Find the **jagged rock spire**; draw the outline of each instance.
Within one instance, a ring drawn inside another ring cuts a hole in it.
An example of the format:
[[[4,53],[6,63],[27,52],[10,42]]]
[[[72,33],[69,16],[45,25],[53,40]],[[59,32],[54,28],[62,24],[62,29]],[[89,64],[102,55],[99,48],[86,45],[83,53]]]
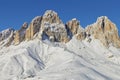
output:
[[[99,39],[104,45],[108,47],[110,44],[111,44],[116,47],[120,47],[120,43],[119,39],[118,32],[116,25],[109,20],[106,16],[103,16],[99,17],[95,23],[91,25],[90,25],[86,28],[86,32],[87,32],[92,35],[93,35],[95,39]]]
[[[26,31],[25,35],[25,39],[28,40],[29,40],[33,39],[34,35],[39,32],[39,30],[41,26],[42,16],[38,16],[34,18],[31,22],[29,26]]]
[[[21,26],[20,30],[19,30],[15,32],[14,40],[14,44],[18,45],[16,44],[18,44],[24,40],[25,40],[25,36],[26,30],[28,27],[28,23],[27,22],[23,22],[25,23]]]
[[[47,10],[44,14],[43,16],[43,20],[44,22],[53,23],[58,23],[58,24],[62,23],[62,22],[59,17],[57,13],[55,11],[51,10]]]
[[[79,21],[75,18],[73,18],[73,19],[67,22],[66,25],[67,30],[68,34],[68,37],[69,35],[72,39],[72,36],[76,35],[76,38],[80,40],[82,40],[86,37],[85,34],[84,30],[81,26]]]
[[[69,40],[67,35],[67,31],[64,24],[63,24],[61,20],[56,12],[51,10],[47,10],[43,16],[42,19],[40,32],[43,32],[41,35],[43,39],[47,38],[52,41],[63,42],[68,42]]]
[[[18,44],[23,41],[26,40],[31,40],[39,36],[39,40],[41,38],[43,40],[47,39],[51,41],[63,42],[65,43],[69,41],[74,35],[79,40],[83,40],[87,37],[90,36],[94,36],[95,39],[99,39],[103,44],[104,45],[107,47],[112,44],[113,46],[118,47],[120,48],[120,42],[118,32],[118,30],[115,24],[110,21],[106,16],[103,16],[99,17],[95,23],[86,27],[86,29],[84,29],[80,26],[80,22],[75,18],[69,21],[65,24],[62,21],[56,12],[51,10],[47,10],[44,14],[43,16],[38,16],[33,19],[29,25],[25,22],[20,29],[20,30],[15,31],[7,30],[7,34],[6,31],[5,31],[0,33],[0,44],[2,44],[2,40],[3,41],[8,37],[10,36],[10,40],[8,42],[9,46],[13,41],[15,43],[13,44]],[[5,34],[3,33],[5,32]]]

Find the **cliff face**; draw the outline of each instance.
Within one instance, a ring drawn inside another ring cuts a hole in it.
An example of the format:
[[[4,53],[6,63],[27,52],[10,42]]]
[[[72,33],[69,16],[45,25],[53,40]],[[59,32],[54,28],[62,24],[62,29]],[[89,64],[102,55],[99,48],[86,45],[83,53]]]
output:
[[[78,40],[82,40],[86,38],[86,34],[85,30],[81,27],[80,22],[75,18],[71,20],[66,23],[66,26],[68,31],[68,35],[71,36],[71,39],[73,35],[74,36],[75,35]]]
[[[110,21],[106,16],[99,17],[95,23],[88,26],[85,29],[81,27],[80,22],[75,18],[69,21],[65,24],[62,21],[56,12],[51,10],[47,10],[44,14],[43,16],[38,16],[33,19],[30,23],[29,25],[25,22],[20,29],[20,30],[15,31],[11,29],[6,30],[1,32],[0,35],[0,44],[3,44],[4,40],[8,39],[8,43],[7,41],[6,45],[15,44],[15,45],[21,43],[23,41],[27,40],[31,40],[35,38],[38,38],[42,40],[48,39],[49,40],[52,42],[59,42],[66,43],[71,40],[74,35],[80,41],[90,37],[91,36],[92,36],[96,39],[100,40],[103,44],[104,46],[109,47],[111,45],[116,47],[120,47],[120,41],[119,39],[118,30],[115,24]]]
[[[71,20],[66,23],[67,28],[69,29],[73,36],[74,35],[76,34],[79,33],[80,29],[82,29],[80,25],[80,22],[76,19],[75,18]]]
[[[86,32],[94,36],[95,39],[99,39],[104,45],[108,47],[110,45],[112,45],[116,47],[120,47],[120,42],[118,34],[118,30],[115,24],[110,21],[106,16],[101,16],[103,17],[99,17],[96,22],[96,23],[93,24],[88,26],[86,29]]]
[[[28,40],[29,40],[33,39],[34,35],[38,32],[39,32],[40,26],[41,28],[41,23],[42,17],[40,16],[38,16],[34,18],[27,29],[25,35],[25,39]]]
[[[24,39],[25,41],[25,36],[26,30],[28,27],[28,23],[25,22],[22,26],[21,29],[15,32],[14,41],[15,46],[16,45],[23,41]]]
[[[60,19],[57,13],[53,11],[49,10],[48,11],[47,10],[43,16],[43,19],[42,20],[40,32],[42,32],[42,36],[45,36],[46,35],[50,41],[65,42],[65,43],[69,41],[69,39],[67,35],[67,31],[64,24],[63,23]],[[43,39],[45,39],[44,37]]]

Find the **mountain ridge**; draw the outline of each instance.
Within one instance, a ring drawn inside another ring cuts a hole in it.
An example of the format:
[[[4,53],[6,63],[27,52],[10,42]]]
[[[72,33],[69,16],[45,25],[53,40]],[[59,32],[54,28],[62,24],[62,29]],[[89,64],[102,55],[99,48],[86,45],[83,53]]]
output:
[[[5,45],[9,46],[11,44],[17,45],[18,44],[22,42],[22,41],[34,39],[36,37],[42,38],[46,36],[46,38],[50,40],[51,41],[63,42],[65,43],[71,40],[72,36],[76,35],[76,38],[80,40],[82,40],[86,38],[87,36],[91,36],[91,35],[98,39],[107,47],[111,44],[114,46],[119,48],[120,46],[120,44],[118,32],[116,25],[113,23],[105,16],[98,17],[97,21],[94,23],[84,28],[82,28],[79,21],[75,18],[74,18],[66,23],[67,24],[64,24],[56,12],[51,10],[47,10],[44,14],[43,16],[38,16],[33,19],[30,24],[29,24],[25,22],[22,26],[20,30],[15,30],[14,34],[12,36],[12,42],[11,40]],[[107,38],[111,40],[108,41],[106,40]],[[94,29],[95,27],[96,26],[97,26],[96,29]],[[105,31],[107,33],[104,33],[104,29]],[[92,29],[93,29],[95,30],[93,31]],[[99,34],[100,32],[101,34],[101,35]],[[113,36],[114,38],[111,37]],[[92,30],[93,32],[91,32]],[[113,35],[112,33],[113,31]]]
[[[45,12],[44,16],[38,16],[33,19],[29,25],[26,21],[19,30],[10,29],[0,32],[0,79],[3,80],[120,80],[120,58],[119,37],[117,28],[115,24],[113,23],[106,17],[105,16],[99,17],[95,23],[87,26],[86,28],[82,28],[80,24],[79,20],[75,19],[75,18],[69,21],[65,24],[62,21],[58,15],[55,11],[53,11],[49,10]]]

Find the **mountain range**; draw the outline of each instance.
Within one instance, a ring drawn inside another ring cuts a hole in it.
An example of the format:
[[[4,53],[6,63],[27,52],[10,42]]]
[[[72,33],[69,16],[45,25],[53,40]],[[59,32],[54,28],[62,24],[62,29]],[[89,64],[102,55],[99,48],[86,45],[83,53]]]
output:
[[[104,16],[98,17],[95,23],[91,24],[84,28],[81,26],[79,21],[75,17],[71,20],[64,24],[56,12],[52,10],[48,10],[42,15],[44,16],[38,16],[33,19],[29,24],[26,22],[21,26],[19,30],[16,30],[11,28],[4,30],[0,32],[0,79],[3,80],[120,80],[120,47],[120,40],[117,27],[107,16]]]

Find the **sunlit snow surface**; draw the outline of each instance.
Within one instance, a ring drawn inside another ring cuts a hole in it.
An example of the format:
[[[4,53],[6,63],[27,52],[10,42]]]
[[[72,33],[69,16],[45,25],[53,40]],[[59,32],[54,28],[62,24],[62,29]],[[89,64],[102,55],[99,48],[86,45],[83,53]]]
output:
[[[11,45],[10,47],[6,48],[5,47],[0,50],[0,80],[120,80],[120,50],[113,47],[112,46],[108,49],[103,46],[99,41],[100,40],[91,39],[93,40],[89,43],[86,38],[86,40],[82,41],[76,40],[73,36],[73,39],[69,42],[65,44],[55,43],[50,42],[46,40],[47,41],[41,41],[38,39],[33,40],[29,41],[22,42],[22,43],[16,46]]]

